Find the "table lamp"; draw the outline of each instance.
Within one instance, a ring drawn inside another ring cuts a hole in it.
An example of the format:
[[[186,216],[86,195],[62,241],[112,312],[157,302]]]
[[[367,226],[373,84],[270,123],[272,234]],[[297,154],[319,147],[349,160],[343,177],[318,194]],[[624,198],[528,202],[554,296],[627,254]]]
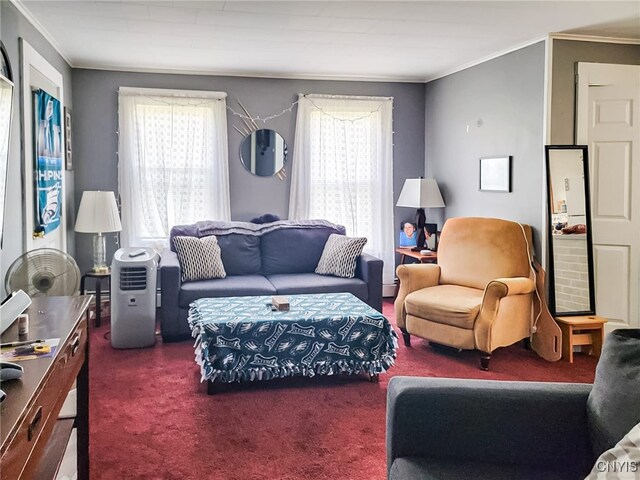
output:
[[[109,269],[106,263],[106,245],[103,233],[113,232],[117,232],[122,230],[119,214],[114,192],[108,191],[85,191],[82,196],[76,221],[75,227],[75,231],[81,233],[92,233],[96,234],[93,240],[93,271],[99,273],[107,273]]]
[[[411,250],[418,251],[423,250],[425,243],[425,235],[424,228],[426,218],[424,208],[437,208],[446,207],[436,180],[432,178],[417,178],[415,179],[406,179],[396,205],[400,207],[410,207],[417,208],[416,215],[416,225],[418,234],[417,241],[417,246]]]

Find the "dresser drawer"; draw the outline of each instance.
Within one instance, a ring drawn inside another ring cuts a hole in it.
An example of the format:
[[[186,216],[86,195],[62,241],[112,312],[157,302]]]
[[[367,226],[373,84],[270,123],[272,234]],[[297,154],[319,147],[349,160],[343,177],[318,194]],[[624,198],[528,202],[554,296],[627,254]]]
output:
[[[85,359],[87,338],[87,321],[83,319],[56,355],[56,360],[46,381],[33,402],[28,408],[27,413],[1,459],[2,467],[2,480],[10,480],[22,478],[31,479],[44,448],[46,441],[52,430],[71,385],[77,376]]]

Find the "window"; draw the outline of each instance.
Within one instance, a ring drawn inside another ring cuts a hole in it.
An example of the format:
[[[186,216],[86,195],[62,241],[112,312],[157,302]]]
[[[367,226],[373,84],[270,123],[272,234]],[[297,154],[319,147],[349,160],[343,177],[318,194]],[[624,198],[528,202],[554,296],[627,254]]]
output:
[[[160,249],[166,246],[171,226],[205,220],[230,220],[226,112],[226,95],[221,93],[127,88],[119,89],[119,189],[122,206],[122,241],[125,246],[153,246]]]
[[[345,226],[348,235],[368,237],[365,251],[385,260],[384,283],[393,284],[394,242],[392,183],[393,174],[392,133],[392,100],[388,98],[368,97],[336,97],[313,95],[300,96],[296,129],[289,218],[316,218],[325,219]]]

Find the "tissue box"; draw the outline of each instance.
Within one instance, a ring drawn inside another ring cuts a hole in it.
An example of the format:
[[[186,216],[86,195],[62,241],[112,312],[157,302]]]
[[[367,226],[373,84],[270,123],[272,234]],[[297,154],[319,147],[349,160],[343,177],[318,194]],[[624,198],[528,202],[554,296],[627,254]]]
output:
[[[273,296],[272,299],[272,303],[273,307],[279,311],[289,311],[290,309],[290,305],[287,297],[285,296]]]

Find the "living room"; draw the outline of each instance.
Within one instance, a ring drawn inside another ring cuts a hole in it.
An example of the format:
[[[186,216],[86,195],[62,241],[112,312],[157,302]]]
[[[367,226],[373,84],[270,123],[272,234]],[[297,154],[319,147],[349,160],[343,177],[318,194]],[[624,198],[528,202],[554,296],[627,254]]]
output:
[[[4,282],[24,255],[45,246],[67,252],[82,275],[92,272],[96,263],[96,233],[104,233],[106,266],[120,248],[166,248],[172,227],[203,221],[250,222],[267,214],[279,222],[322,220],[345,226],[347,237],[368,237],[362,254],[382,260],[379,282],[357,278],[369,263],[359,260],[354,273],[365,293],[343,287],[388,320],[397,339],[397,356],[367,382],[349,375],[284,378],[261,382],[229,382],[211,394],[193,354],[188,304],[179,305],[183,278],[169,289],[169,254],[159,259],[158,321],[149,328],[155,347],[114,350],[114,313],[103,277],[86,277],[82,290],[102,299],[89,307],[88,438],[91,478],[354,478],[386,477],[385,426],[389,378],[396,376],[592,384],[598,358],[578,352],[573,360],[546,361],[541,351],[559,356],[562,344],[533,334],[531,350],[516,343],[487,352],[478,347],[445,346],[399,319],[393,297],[404,298],[402,282],[396,286],[396,269],[409,255],[426,256],[398,249],[402,224],[435,224],[434,238],[446,245],[445,221],[473,217],[501,219],[517,226],[515,241],[549,273],[555,219],[567,214],[547,200],[548,151],[545,146],[589,145],[588,156],[598,158],[592,142],[580,128],[584,115],[576,79],[579,65],[640,66],[640,8],[636,2],[44,2],[12,0],[0,2],[0,39],[12,73],[13,102],[7,164],[0,274]],[[593,219],[591,297],[590,314],[609,320],[602,330],[608,338],[615,328],[640,329],[640,249],[638,220],[632,214],[640,194],[636,152],[620,167],[599,170],[589,165]],[[126,109],[129,102],[183,97],[191,92],[194,106],[211,103],[216,127],[216,184],[202,182],[193,165],[180,189],[197,193],[194,198],[162,195],[176,187],[160,174],[141,182],[135,173],[148,158]],[[360,167],[327,169],[329,175],[366,176],[371,199],[353,202],[376,215],[359,223],[341,212],[345,196],[333,203],[328,189],[315,191],[297,159],[311,157],[313,114],[336,121],[361,142],[380,135],[374,147],[382,166],[371,174]],[[34,237],[34,144],[31,90],[38,88],[54,95],[69,132],[63,158],[60,226],[50,233]],[[78,223],[87,192],[114,192],[118,231],[82,229]],[[264,177],[240,152],[264,128],[283,141],[285,161]],[[440,203],[399,205],[411,179],[435,179]],[[280,252],[276,263],[289,263],[293,272],[313,250],[318,258],[325,251],[305,235],[305,244],[280,238],[287,257]],[[482,159],[508,159],[507,185],[501,193],[482,188]],[[278,293],[293,302],[296,293],[314,293],[305,280],[284,278]],[[243,228],[263,243],[261,265],[270,260],[263,242],[277,233],[266,223]],[[229,279],[235,276],[229,261],[232,246],[216,233]],[[611,192],[624,192],[624,199],[593,204],[608,181]],[[474,248],[482,252],[482,230],[461,256],[471,266]],[[360,133],[347,128],[382,118],[379,126]],[[549,283],[527,293],[539,313],[536,296],[553,287]],[[478,351],[492,354],[489,370],[480,370]],[[244,243],[232,255],[247,259],[253,254]],[[159,201],[170,213],[152,221]],[[339,111],[341,100],[363,103]],[[447,253],[432,245],[439,265]],[[249,279],[229,290],[240,296]],[[631,226],[608,223],[629,216]],[[209,205],[197,204],[205,189]],[[617,203],[628,209],[618,216]],[[415,218],[423,206],[427,217]],[[322,201],[323,209],[308,206]]]

